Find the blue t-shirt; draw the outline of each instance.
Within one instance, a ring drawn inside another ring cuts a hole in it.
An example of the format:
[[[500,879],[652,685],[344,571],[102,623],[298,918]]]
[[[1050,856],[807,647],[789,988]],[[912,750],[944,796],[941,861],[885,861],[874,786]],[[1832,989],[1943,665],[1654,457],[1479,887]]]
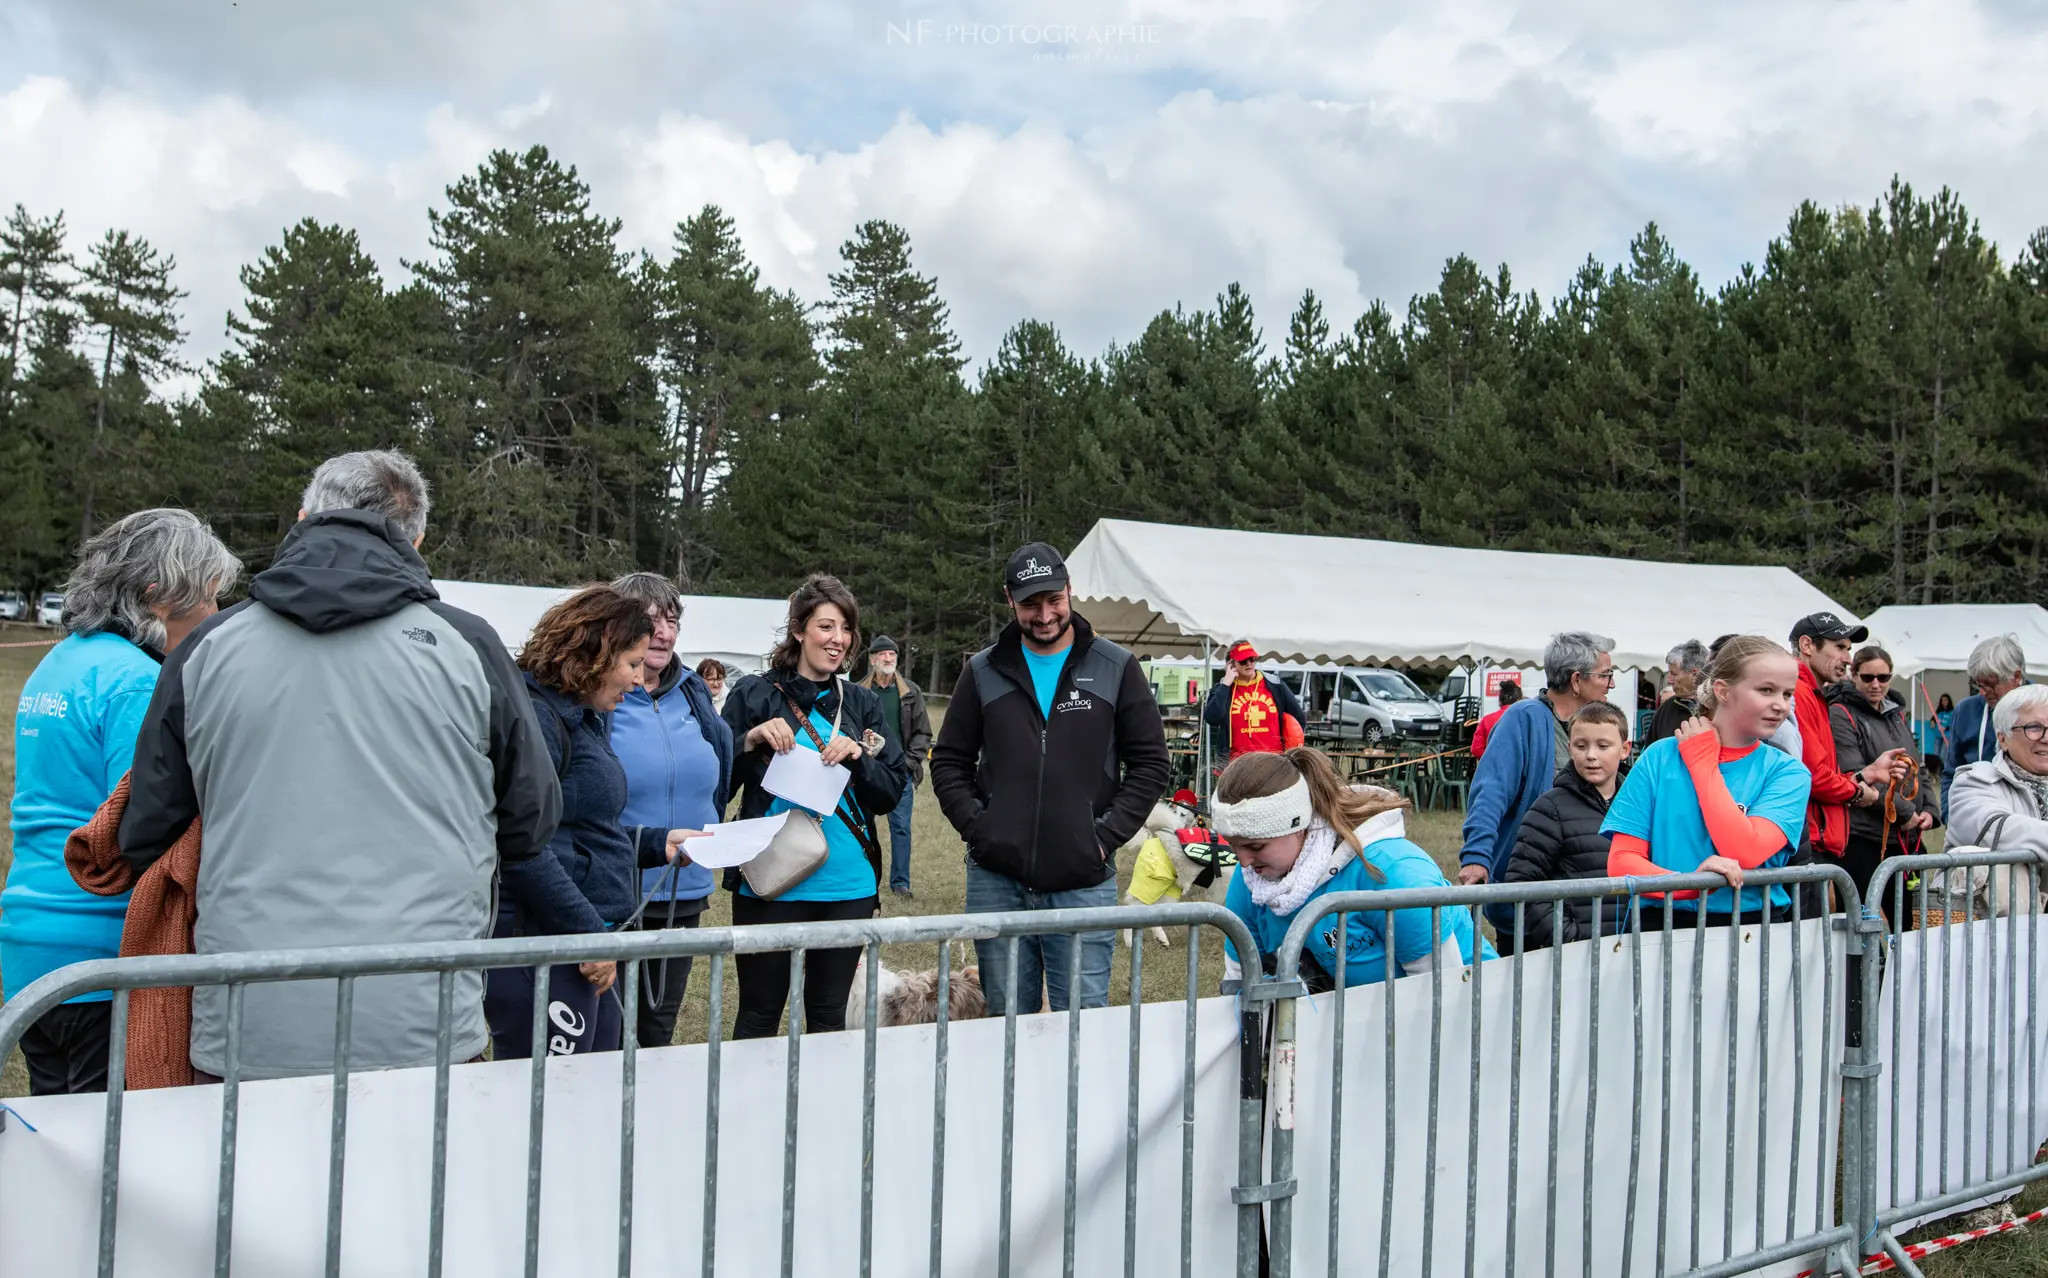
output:
[[[845,823],[843,795],[840,809],[829,815],[820,813],[828,849],[826,861],[810,875],[776,899],[781,900],[836,901],[857,900],[878,894],[876,877],[859,836]],[[820,739],[830,741],[833,728],[831,721],[820,714],[814,706],[808,716]],[[764,815],[771,816],[797,807],[776,795]],[[796,748],[817,751],[809,733],[799,730],[795,732]],[[739,892],[753,897],[753,891],[742,883]]]
[[[103,633],[67,637],[46,655],[23,686],[15,721],[15,785],[12,801],[13,865],[0,900],[0,982],[10,998],[40,976],[73,962],[117,956],[129,894],[99,897],[76,886],[65,865],[64,847],[69,834],[87,823],[130,767],[137,738],[159,674],[160,663],[125,638]],[[112,995],[102,992],[79,996],[72,1002],[103,1001]]]
[[[1041,655],[1023,645],[1022,650],[1032,681],[1035,694],[1043,717],[1049,719],[1051,707],[1056,694],[1058,679],[1071,650],[1071,645],[1057,652]]]
[[[1600,832],[1635,836],[1647,842],[1652,862],[1678,873],[1692,872],[1714,852],[1696,792],[1675,738],[1667,738],[1652,745],[1629,772],[1611,804]],[[1787,845],[1765,863],[1765,869],[1785,864],[1802,837],[1811,781],[1807,767],[1780,751],[1759,746],[1740,758],[1720,763],[1719,770],[1735,802],[1747,816],[1765,818],[1786,834]],[[1704,903],[1709,913],[1729,913],[1732,905],[1729,888],[1708,894]],[[1762,908],[1764,888],[1746,887],[1741,890],[1744,912]],[[1788,907],[1791,899],[1783,886],[1769,888],[1772,907]],[[1699,909],[1697,899],[1673,901],[1673,909]]]

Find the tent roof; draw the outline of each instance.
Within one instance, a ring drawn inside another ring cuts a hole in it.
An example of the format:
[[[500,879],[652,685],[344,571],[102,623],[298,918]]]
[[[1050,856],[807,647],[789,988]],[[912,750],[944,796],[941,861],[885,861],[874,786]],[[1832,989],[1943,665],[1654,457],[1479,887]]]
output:
[[[749,671],[764,668],[767,653],[781,637],[787,613],[787,600],[684,595],[682,617],[675,651],[693,662],[708,656]],[[517,652],[542,614],[554,604],[574,593],[575,588],[534,587],[438,580],[433,584],[447,603],[480,616],[496,630],[510,651]]]
[[[2048,678],[2048,610],[2034,604],[1956,604],[1948,605],[1898,605],[1882,607],[1865,619],[1873,637],[1902,659],[1909,654],[1920,667],[1944,671],[1965,671],[1970,650],[1981,640],[2003,634],[2014,634],[2027,658],[2027,673],[2037,679]]]
[[[1574,628],[1613,637],[1618,668],[1660,669],[1670,648],[1687,639],[1755,632],[1783,640],[1799,617],[1824,609],[1852,615],[1785,567],[1692,565],[1188,527],[1105,519],[1097,523],[1068,558],[1075,603],[1098,632],[1145,656],[1186,654],[1205,637],[1221,645],[1244,637],[1269,658],[1434,666],[1469,659],[1536,666],[1551,635]]]

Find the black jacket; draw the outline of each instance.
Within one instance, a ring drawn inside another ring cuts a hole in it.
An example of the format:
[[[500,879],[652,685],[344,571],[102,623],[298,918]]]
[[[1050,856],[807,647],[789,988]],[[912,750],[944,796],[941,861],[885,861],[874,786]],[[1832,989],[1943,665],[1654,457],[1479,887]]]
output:
[[[1097,637],[1078,613],[1072,617],[1073,641],[1060,675],[1049,720],[1041,711],[1023,655],[1021,629],[1012,621],[993,645],[971,658],[956,685],[931,757],[931,782],[942,811],[964,840],[974,862],[1036,891],[1053,892],[1093,887],[1114,876],[1114,850],[1129,840],[1167,789],[1170,773],[1163,723],[1140,664],[1124,649]]]
[[[1661,703],[1653,716],[1649,730],[1640,748],[1645,749],[1656,742],[1673,735],[1689,719],[1699,713],[1697,703],[1694,699],[1675,696]]]
[[[1886,751],[1895,748],[1906,750],[1907,758],[1918,765],[1921,757],[1903,707],[1889,698],[1882,711],[1872,706],[1852,682],[1842,681],[1823,690],[1823,699],[1827,704],[1838,769],[1848,775],[1861,770]],[[1932,777],[1920,766],[1918,798],[1909,798],[1904,787],[1894,795],[1894,811],[1902,825],[1924,807],[1939,817],[1939,806],[1933,802],[1934,787]],[[1849,806],[1850,836],[1872,842],[1886,838],[1883,803],[1862,807]],[[1917,851],[1920,840],[1919,832],[1908,832],[1905,844]],[[1891,849],[1897,852],[1898,840],[1894,834]]]
[[[845,680],[835,680],[832,687],[812,682],[791,671],[773,669],[745,677],[729,690],[722,713],[733,734],[732,787],[741,793],[738,820],[764,816],[775,798],[760,785],[774,752],[766,747],[743,749],[747,732],[775,717],[788,722],[801,739],[805,726],[789,706],[791,698],[801,707],[815,706],[829,723],[838,712],[840,734],[858,739],[867,731],[882,732],[880,701],[871,690]],[[861,754],[847,763],[853,777],[840,802],[839,813],[863,843],[880,882],[881,871],[874,819],[896,807],[908,777],[908,767],[900,747],[889,742],[878,755]],[[736,886],[737,871],[727,874],[726,887]]]
[[[1504,882],[1544,882],[1608,877],[1610,837],[1600,831],[1610,803],[1568,765],[1557,773],[1553,787],[1538,797],[1523,819]],[[1549,946],[1556,935],[1555,901],[1530,902],[1525,908],[1524,943],[1529,950]],[[1566,943],[1592,937],[1595,902],[1590,898],[1566,899],[1561,937]],[[1617,934],[1626,930],[1627,901],[1621,897],[1599,902],[1602,934]]]

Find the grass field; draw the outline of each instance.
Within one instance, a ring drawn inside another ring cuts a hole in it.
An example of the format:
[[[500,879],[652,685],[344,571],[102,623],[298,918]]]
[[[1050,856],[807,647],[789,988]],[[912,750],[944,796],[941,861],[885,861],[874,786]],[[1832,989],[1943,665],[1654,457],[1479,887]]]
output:
[[[915,854],[912,871],[915,897],[908,902],[887,894],[882,898],[885,916],[958,913],[964,898],[963,847],[941,816],[927,784],[917,794],[913,816]],[[1925,1273],[1943,1278],[1987,1278],[2021,1275],[2048,1276],[2048,1230],[2036,1228],[1982,1240],[1922,1262]],[[11,797],[13,781],[13,715],[21,684],[46,649],[0,647],[0,791]],[[1149,943],[1141,973],[1145,1001],[1183,998],[1186,979],[1185,934],[1173,936],[1170,949]],[[1431,812],[1411,816],[1409,833],[1448,869],[1454,869],[1459,837],[1460,814]],[[676,1035],[679,1043],[704,1040],[709,1007],[704,962],[692,978]],[[888,947],[883,954],[884,964],[907,972],[936,966],[936,945]],[[1204,994],[1214,991],[1221,974],[1221,940],[1211,932],[1201,938],[1198,981]],[[1118,944],[1112,976],[1112,1001],[1119,1004],[1129,1001],[1129,948]],[[26,1092],[26,1076],[17,1052],[0,1072],[0,1098]],[[2048,1187],[2036,1186],[2020,1196],[2013,1208],[2022,1215],[2048,1205]],[[0,623],[0,644],[46,639],[49,633]],[[731,921],[727,895],[718,892],[703,924],[720,927]],[[0,883],[11,861],[11,835],[0,829]],[[736,983],[728,963],[726,1008],[734,1007]],[[1953,1220],[1914,1237],[1930,1236],[1961,1227]]]

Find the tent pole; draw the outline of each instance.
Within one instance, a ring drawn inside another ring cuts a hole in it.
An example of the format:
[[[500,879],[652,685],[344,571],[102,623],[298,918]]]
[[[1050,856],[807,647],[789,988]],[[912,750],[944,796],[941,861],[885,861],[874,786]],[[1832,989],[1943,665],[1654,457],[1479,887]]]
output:
[[[1212,640],[1205,635],[1203,642],[1203,676],[1205,681],[1201,698],[1197,703],[1196,733],[1198,742],[1197,757],[1197,772],[1195,789],[1199,799],[1206,801],[1209,796],[1209,737],[1203,715],[1213,680],[1212,662]]]

